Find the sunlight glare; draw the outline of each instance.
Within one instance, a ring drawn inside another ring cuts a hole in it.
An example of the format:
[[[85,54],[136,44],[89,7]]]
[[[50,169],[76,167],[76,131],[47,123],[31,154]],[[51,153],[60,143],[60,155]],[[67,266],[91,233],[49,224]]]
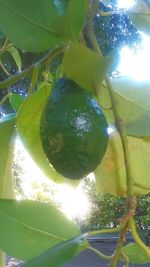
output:
[[[35,197],[38,193],[42,193],[42,187],[44,183],[50,187],[50,191],[45,193],[45,192],[42,194],[50,194],[45,197],[47,199],[46,200],[50,199],[60,206],[60,208],[66,215],[69,219],[72,219],[76,217],[85,218],[89,208],[89,202],[87,197],[85,193],[84,193],[80,184],[75,188],[71,186],[62,184],[57,184],[47,178],[43,173],[37,166],[24,148],[21,142],[17,138],[16,143],[16,153],[20,151],[23,158],[19,164],[23,167],[23,174],[21,178],[21,186],[24,192],[25,196],[29,199],[35,199]],[[52,196],[50,192],[53,190],[54,194]],[[20,197],[18,197],[19,201]]]
[[[117,4],[120,9],[125,9],[129,8],[135,4],[135,0],[118,0],[118,3]]]
[[[76,188],[74,188],[68,185],[62,185],[58,187],[58,191],[55,193],[54,200],[59,203],[60,201],[64,212],[67,216],[68,218],[72,219],[76,217],[85,218],[87,213],[89,209],[89,203],[88,199],[86,195],[83,191],[80,185]]]
[[[142,37],[142,41],[140,47],[140,48],[131,49],[127,47],[122,48],[121,52],[121,59],[120,64],[117,69],[120,73],[123,76],[127,76],[140,81],[145,80],[150,80],[150,76],[149,72],[150,66],[150,48],[149,50],[150,44],[150,37],[143,33],[141,33]]]

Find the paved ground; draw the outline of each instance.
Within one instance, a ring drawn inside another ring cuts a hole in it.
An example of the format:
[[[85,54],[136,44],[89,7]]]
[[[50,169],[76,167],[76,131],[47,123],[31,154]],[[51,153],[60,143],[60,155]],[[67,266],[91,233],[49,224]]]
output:
[[[102,260],[92,252],[88,250],[85,251],[77,256],[73,261],[63,266],[64,267],[107,267],[108,263],[109,262],[105,261]],[[102,252],[103,252],[108,255],[111,255],[113,252],[116,245],[116,243],[115,241],[109,242],[111,241],[102,241],[98,242],[93,241],[95,242],[91,242],[91,245]],[[20,263],[14,259],[8,258],[8,261],[6,267],[21,267],[21,263]],[[150,263],[143,265],[129,264],[129,267],[150,267]],[[124,266],[123,263],[119,263],[117,267],[122,267]]]
[[[82,253],[75,258],[74,259],[71,263],[65,265],[64,267],[107,267],[108,262],[106,261],[101,260],[100,258],[90,251],[88,250]],[[101,251],[106,253],[107,255],[111,255],[115,247],[116,243],[117,242],[112,242],[108,241],[110,242],[94,242],[90,243],[95,247]],[[141,265],[129,264],[129,267],[150,267],[150,263],[148,264]],[[123,263],[119,263],[118,266],[118,267],[122,267],[124,266]]]

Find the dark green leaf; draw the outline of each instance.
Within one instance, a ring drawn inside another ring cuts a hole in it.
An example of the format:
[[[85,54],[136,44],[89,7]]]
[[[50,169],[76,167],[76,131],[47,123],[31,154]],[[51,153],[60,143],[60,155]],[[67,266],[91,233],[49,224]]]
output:
[[[129,259],[129,262],[133,264],[141,264],[150,263],[150,258],[141,248],[140,249],[138,245],[134,243],[131,243],[122,248],[123,251]]]
[[[25,200],[26,201],[0,200],[0,249],[1,249],[14,257],[25,260],[27,260],[37,256],[49,248],[54,246],[62,242],[72,238],[80,235],[80,232],[75,224],[66,218],[64,214],[59,210],[55,207],[48,204],[37,202]]]
[[[71,259],[77,252],[78,246],[79,246],[81,242],[81,238],[79,237],[63,242],[60,244],[49,249],[37,257],[30,260],[30,261],[23,265],[23,267],[56,267],[61,266]]]
[[[9,100],[11,105],[15,112],[18,112],[19,109],[24,100],[24,97],[19,95],[20,94],[15,93],[11,93],[9,96]]]
[[[94,52],[90,49],[83,45],[78,43],[79,44],[74,44],[70,46],[70,48],[66,51],[64,56],[63,63],[64,71],[67,77],[73,80],[82,87],[94,93],[97,87],[99,87],[101,83],[105,76],[109,63],[109,59],[102,57]]]
[[[8,118],[8,116],[6,120],[4,120],[4,118],[2,123],[0,123],[0,198],[11,198],[13,197],[12,186],[12,176],[11,169],[13,157],[14,141],[15,143],[14,137],[15,119],[10,117]]]
[[[16,0],[0,0],[0,27],[6,34],[9,39],[18,47],[24,50],[29,51],[37,52],[46,50],[53,46],[62,44],[65,41],[56,34],[53,28],[53,21],[56,16],[58,16],[57,10],[54,5],[53,1],[47,0],[31,0],[33,1],[28,0],[24,1]]]

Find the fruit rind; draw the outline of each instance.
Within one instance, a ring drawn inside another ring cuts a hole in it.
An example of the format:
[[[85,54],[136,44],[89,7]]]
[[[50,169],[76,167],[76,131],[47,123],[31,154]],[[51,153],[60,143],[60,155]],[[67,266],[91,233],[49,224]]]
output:
[[[53,86],[52,92],[47,102],[42,115],[40,131],[43,148],[48,159],[55,169],[64,176],[71,179],[79,179],[87,175],[95,169],[102,159],[106,150],[108,142],[107,123],[103,113],[97,103],[87,91],[83,89],[71,80],[65,78],[61,78],[56,80]]]

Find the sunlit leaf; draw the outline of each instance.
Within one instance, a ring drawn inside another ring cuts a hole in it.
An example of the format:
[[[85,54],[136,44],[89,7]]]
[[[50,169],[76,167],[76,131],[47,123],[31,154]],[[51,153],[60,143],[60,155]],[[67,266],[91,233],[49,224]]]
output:
[[[19,111],[18,117],[17,120],[17,129],[19,136],[21,139],[25,147],[35,162],[45,174],[46,176],[55,181],[62,180],[63,180],[63,177],[55,171],[49,163],[45,154],[41,143],[40,134],[40,122],[42,111],[45,105],[46,101],[51,89],[51,85],[47,86],[48,85],[43,84],[43,86],[39,88],[39,90],[34,93],[27,98],[22,105]]]
[[[11,93],[9,96],[9,101],[11,105],[15,112],[18,112],[19,109],[24,100],[24,97],[16,93]]]
[[[12,186],[12,175],[11,171],[13,156],[14,142],[14,140],[15,120],[13,116],[11,118],[9,115],[9,119],[7,116],[6,121],[4,117],[3,120],[4,121],[0,123],[0,198],[11,198],[13,197]]]
[[[53,1],[45,0],[31,0],[33,1],[28,0],[24,1],[16,0],[0,0],[0,27],[6,34],[9,39],[18,47],[24,50],[29,51],[37,52],[46,50],[54,46],[62,44],[65,40],[56,34],[53,28],[53,20],[58,14]]]
[[[37,257],[30,260],[30,261],[23,265],[23,267],[56,267],[61,266],[68,261],[76,254],[78,246],[79,246],[81,242],[81,238],[79,237],[77,238],[76,238],[63,242],[60,244],[49,249],[42,254]]]
[[[72,79],[73,80],[82,87],[90,91],[95,92],[96,88],[99,87],[106,73],[109,63],[110,63],[108,58],[102,57],[94,52],[90,49],[81,44],[74,44],[70,46],[70,47],[65,53],[64,57],[63,62],[64,71],[68,78]]]
[[[134,23],[138,30],[145,32],[145,33],[150,35],[150,8],[146,3],[146,1],[142,0],[138,0],[134,6],[128,10],[128,14],[132,21]]]
[[[124,160],[122,147],[119,134],[115,132],[110,135],[110,138],[108,148],[101,163],[98,167],[95,172],[97,188],[98,192],[106,192],[111,193],[117,195],[125,196],[127,192],[126,181],[126,173]],[[135,184],[134,189],[134,195],[145,194],[150,192],[150,167],[149,169],[150,163],[150,140],[145,141],[145,139],[140,138],[128,137],[128,141],[129,153],[132,167],[132,171]]]
[[[132,264],[141,264],[150,263],[150,257],[145,253],[144,252],[138,245],[134,243],[129,243],[131,244],[126,245],[122,250],[126,255],[129,259],[129,262]]]
[[[18,51],[15,47],[11,47],[11,48],[8,49],[10,50],[7,50],[12,56],[17,66],[19,71],[21,71],[21,68],[22,64],[20,55],[19,55]]]
[[[32,201],[26,200],[22,201],[4,200],[0,200],[0,247],[1,249],[14,257],[25,260],[27,260],[37,256],[49,248],[59,244],[64,241],[80,235],[80,232],[75,224],[66,218],[64,214],[54,206],[48,204]]]
[[[123,122],[125,126],[126,132],[128,135],[139,136],[139,137],[144,136],[150,136],[150,124],[146,122],[150,121],[150,100],[149,102],[150,94],[150,81],[137,81],[126,77],[122,77],[117,79],[112,79],[111,81],[113,88],[116,101],[117,108],[119,112],[119,115]],[[106,87],[102,86],[100,92],[100,102],[103,108],[108,121],[113,124],[114,123],[114,119],[111,107],[108,91]]]

